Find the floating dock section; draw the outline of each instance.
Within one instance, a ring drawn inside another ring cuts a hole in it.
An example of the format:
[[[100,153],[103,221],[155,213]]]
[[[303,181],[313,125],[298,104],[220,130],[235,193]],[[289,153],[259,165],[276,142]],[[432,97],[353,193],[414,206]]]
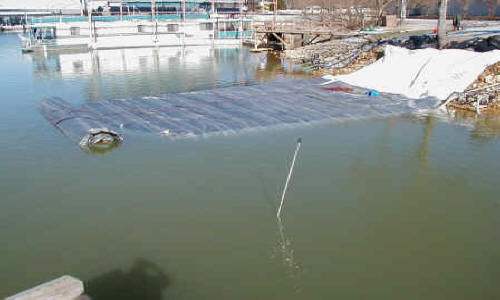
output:
[[[61,130],[64,134],[84,148],[104,140],[95,136],[96,132],[102,135],[110,134],[103,139],[121,141],[122,135],[128,131],[163,135],[173,137],[185,137],[227,133],[259,128],[305,124],[328,120],[340,120],[387,116],[408,113],[416,110],[433,108],[437,103],[437,99],[431,98],[412,100],[400,95],[374,92],[370,93],[366,89],[339,82],[323,85],[325,80],[318,78],[277,82],[273,82],[247,86],[237,86],[185,93],[167,94],[156,97],[144,97],[87,102],[79,106],[75,106],[59,98],[44,99],[40,104],[40,110],[49,122]]]

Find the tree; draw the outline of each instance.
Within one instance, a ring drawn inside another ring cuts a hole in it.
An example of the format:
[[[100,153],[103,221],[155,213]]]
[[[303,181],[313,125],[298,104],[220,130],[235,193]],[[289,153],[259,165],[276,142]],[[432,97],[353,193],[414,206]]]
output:
[[[418,12],[425,12],[426,16],[429,12],[430,8],[434,7],[435,3],[436,3],[435,0],[410,0],[408,4],[409,8],[417,11]]]
[[[390,5],[395,3],[395,0],[374,0],[374,9],[376,10],[377,14],[377,18],[380,23],[382,16],[384,12],[389,6]]]
[[[488,14],[490,17],[494,17],[497,6],[500,5],[500,0],[483,0],[483,1],[486,6],[488,10]]]
[[[446,43],[446,23],[447,5],[447,1],[449,0],[439,0],[439,4],[438,5],[439,9],[438,28],[438,45],[441,50],[445,45]]]
[[[466,18],[468,14],[468,11],[470,4],[471,1],[469,0],[460,0],[461,4],[462,2],[463,8],[463,17]]]
[[[401,0],[401,12],[400,17],[401,21],[401,25],[404,25],[406,19],[407,13],[407,0]]]

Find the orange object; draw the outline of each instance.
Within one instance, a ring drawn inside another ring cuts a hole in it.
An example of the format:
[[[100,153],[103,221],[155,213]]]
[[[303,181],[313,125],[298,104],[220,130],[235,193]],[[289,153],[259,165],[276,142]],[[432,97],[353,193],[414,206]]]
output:
[[[333,91],[348,92],[352,92],[353,90],[352,88],[348,87],[326,87],[328,88],[323,88],[328,91]]]

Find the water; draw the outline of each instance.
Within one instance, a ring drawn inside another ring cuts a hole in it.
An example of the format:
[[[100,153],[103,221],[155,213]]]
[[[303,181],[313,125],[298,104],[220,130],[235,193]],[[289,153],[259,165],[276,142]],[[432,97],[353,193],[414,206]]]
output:
[[[0,35],[2,79],[0,122],[0,242],[0,298],[64,274],[70,274],[85,281],[89,293],[97,299],[495,299],[499,297],[500,263],[498,162],[500,122],[497,116],[484,116],[477,119],[466,114],[409,116],[321,124],[310,126],[260,130],[228,136],[175,140],[153,136],[129,135],[122,146],[107,155],[87,155],[42,118],[35,107],[43,96],[59,96],[75,102],[211,88],[304,76],[291,65],[267,54],[255,55],[245,50],[228,50],[162,53],[142,52],[104,53],[93,59],[86,55],[22,56],[14,35]],[[304,140],[289,187],[280,225],[275,216],[284,182],[299,135]]]

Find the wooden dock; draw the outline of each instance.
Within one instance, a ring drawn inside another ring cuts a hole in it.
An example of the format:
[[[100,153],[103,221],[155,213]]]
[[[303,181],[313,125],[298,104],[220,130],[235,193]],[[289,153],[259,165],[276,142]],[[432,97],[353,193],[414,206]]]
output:
[[[282,50],[294,49],[296,47],[309,45],[319,41],[326,41],[334,39],[341,39],[356,36],[361,36],[364,34],[358,33],[344,33],[335,28],[341,28],[331,24],[327,24],[308,22],[268,22],[263,24],[254,26],[253,31],[254,44],[256,48],[260,45],[267,44],[278,44]]]

